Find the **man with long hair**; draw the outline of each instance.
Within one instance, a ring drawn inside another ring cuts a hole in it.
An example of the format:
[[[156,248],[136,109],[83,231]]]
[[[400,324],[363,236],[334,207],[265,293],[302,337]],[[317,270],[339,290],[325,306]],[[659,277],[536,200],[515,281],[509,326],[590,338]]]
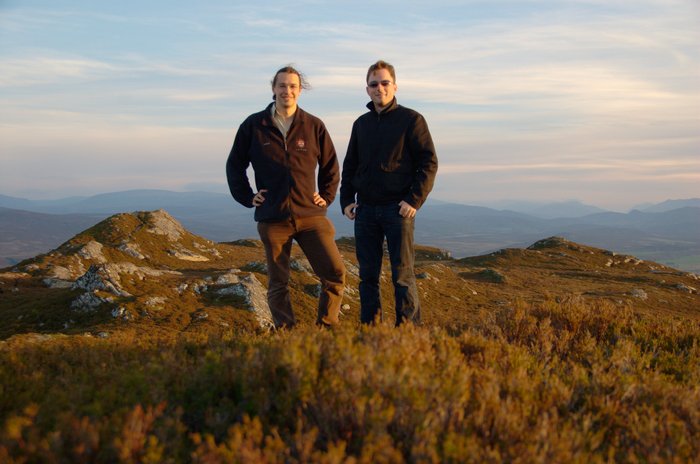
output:
[[[302,73],[290,65],[277,70],[272,82],[273,101],[263,111],[250,115],[239,127],[226,166],[228,185],[235,200],[249,208],[255,207],[254,217],[258,224],[258,231],[265,248],[268,271],[268,301],[276,328],[293,327],[296,322],[289,295],[290,257],[293,239],[297,241],[322,283],[316,323],[323,326],[338,325],[344,286],[345,270],[343,262],[334,240],[335,232],[334,226],[326,216],[327,208],[334,200],[339,180],[339,166],[334,146],[324,124],[321,120],[298,107],[297,101],[301,93],[308,85]],[[254,169],[256,191],[252,190],[246,171],[250,164]]]

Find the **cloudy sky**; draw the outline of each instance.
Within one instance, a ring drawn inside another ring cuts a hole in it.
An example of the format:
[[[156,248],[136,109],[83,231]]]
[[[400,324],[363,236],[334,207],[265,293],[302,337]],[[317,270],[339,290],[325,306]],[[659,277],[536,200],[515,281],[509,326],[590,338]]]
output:
[[[0,194],[36,199],[84,195],[132,189],[208,190],[225,188],[224,164],[238,125],[248,114],[261,110],[271,99],[269,82],[276,69],[291,62],[306,73],[313,88],[301,95],[300,106],[326,121],[342,163],[353,119],[366,110],[365,75],[367,66],[381,57],[396,65],[399,102],[425,115],[438,149],[440,168],[433,198],[485,205],[500,200],[577,200],[620,211],[640,203],[700,196],[700,2],[694,0],[411,1],[401,0],[335,2],[299,0],[293,2],[122,0],[118,2],[82,1],[0,0]]]

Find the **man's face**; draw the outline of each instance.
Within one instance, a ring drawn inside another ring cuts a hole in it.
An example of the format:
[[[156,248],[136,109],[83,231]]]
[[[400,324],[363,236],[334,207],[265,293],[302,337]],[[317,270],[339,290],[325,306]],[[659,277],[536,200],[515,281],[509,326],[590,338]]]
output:
[[[393,100],[397,87],[392,78],[390,72],[386,69],[380,69],[372,72],[369,77],[366,89],[368,94],[375,105],[380,108],[384,108]]]
[[[276,77],[276,82],[273,88],[273,92],[276,97],[276,105],[285,108],[292,108],[296,107],[298,98],[301,92],[301,88],[299,76],[293,73],[279,73]]]

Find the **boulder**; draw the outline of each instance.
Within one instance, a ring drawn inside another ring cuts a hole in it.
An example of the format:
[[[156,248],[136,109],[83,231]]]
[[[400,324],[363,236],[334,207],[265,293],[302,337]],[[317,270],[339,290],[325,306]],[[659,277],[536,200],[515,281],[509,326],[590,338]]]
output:
[[[274,324],[267,300],[267,290],[252,272],[240,279],[239,283],[219,289],[216,293],[219,295],[234,295],[243,297],[247,308],[254,313],[261,327],[267,329],[273,328]]]

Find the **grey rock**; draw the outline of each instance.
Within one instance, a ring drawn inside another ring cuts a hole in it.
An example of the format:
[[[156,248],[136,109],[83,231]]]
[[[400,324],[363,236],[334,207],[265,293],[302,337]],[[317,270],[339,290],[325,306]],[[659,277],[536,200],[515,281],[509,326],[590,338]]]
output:
[[[494,269],[484,269],[478,273],[478,276],[485,280],[496,283],[505,283],[507,279],[505,275]]]
[[[104,290],[117,296],[124,297],[131,296],[128,292],[124,291],[121,287],[119,274],[113,266],[105,265],[92,265],[86,273],[82,276],[73,284],[72,289],[76,290],[79,289],[85,290],[88,292],[93,292],[97,290]]]
[[[176,258],[182,260],[186,261],[199,262],[204,262],[209,261],[209,258],[196,253],[181,246],[177,246],[167,250],[167,253]]]
[[[126,308],[119,306],[121,307],[114,308],[111,313],[112,317],[115,318],[119,318],[128,321],[133,320],[133,315],[126,310]]]
[[[147,258],[141,253],[139,245],[136,243],[123,243],[117,248],[121,251],[128,255],[136,258],[142,260]]]
[[[240,281],[238,274],[241,271],[237,269],[232,269],[226,273],[219,276],[214,284],[221,285],[226,285],[235,284]]]
[[[254,313],[258,322],[262,328],[270,329],[274,327],[273,319],[269,307],[267,300],[267,290],[255,276],[252,272],[241,278],[239,283],[220,289],[216,293],[219,295],[235,295],[243,297],[247,308]]]
[[[313,271],[308,259],[304,258],[293,258],[290,262],[290,268],[295,271],[311,273]]]
[[[93,261],[99,263],[103,263],[107,261],[105,257],[102,252],[103,246],[101,243],[92,240],[81,247],[81,248],[77,253],[78,256],[85,259]]]
[[[266,263],[258,262],[260,261],[256,261],[254,262],[250,262],[243,266],[242,270],[248,272],[259,272],[257,273],[267,274],[267,267]]]
[[[311,296],[315,297],[319,297],[321,293],[321,284],[309,284],[304,286],[304,291]]]
[[[49,288],[60,289],[64,289],[73,287],[74,281],[65,280],[50,278],[45,278],[42,282]]]
[[[186,232],[182,225],[165,211],[161,209],[156,211],[143,213],[143,217],[148,226],[147,231],[154,234],[167,236],[170,241],[178,241]]]
[[[689,286],[686,285],[682,283],[676,284],[676,288],[682,291],[692,294],[697,294],[698,292],[696,288]]]
[[[78,296],[71,304],[71,309],[81,312],[93,312],[100,306],[104,303],[110,303],[114,300],[108,297],[106,298],[101,297],[92,292],[87,292]]]
[[[71,271],[66,267],[55,265],[49,266],[49,268],[47,273],[48,277],[60,280],[73,280],[73,276]]]
[[[648,297],[647,293],[644,290],[640,289],[634,289],[631,291],[631,295],[636,298],[643,300],[646,300]]]
[[[349,261],[345,260],[344,262],[346,270],[347,273],[352,275],[356,277],[359,277],[359,269],[356,265]]]

